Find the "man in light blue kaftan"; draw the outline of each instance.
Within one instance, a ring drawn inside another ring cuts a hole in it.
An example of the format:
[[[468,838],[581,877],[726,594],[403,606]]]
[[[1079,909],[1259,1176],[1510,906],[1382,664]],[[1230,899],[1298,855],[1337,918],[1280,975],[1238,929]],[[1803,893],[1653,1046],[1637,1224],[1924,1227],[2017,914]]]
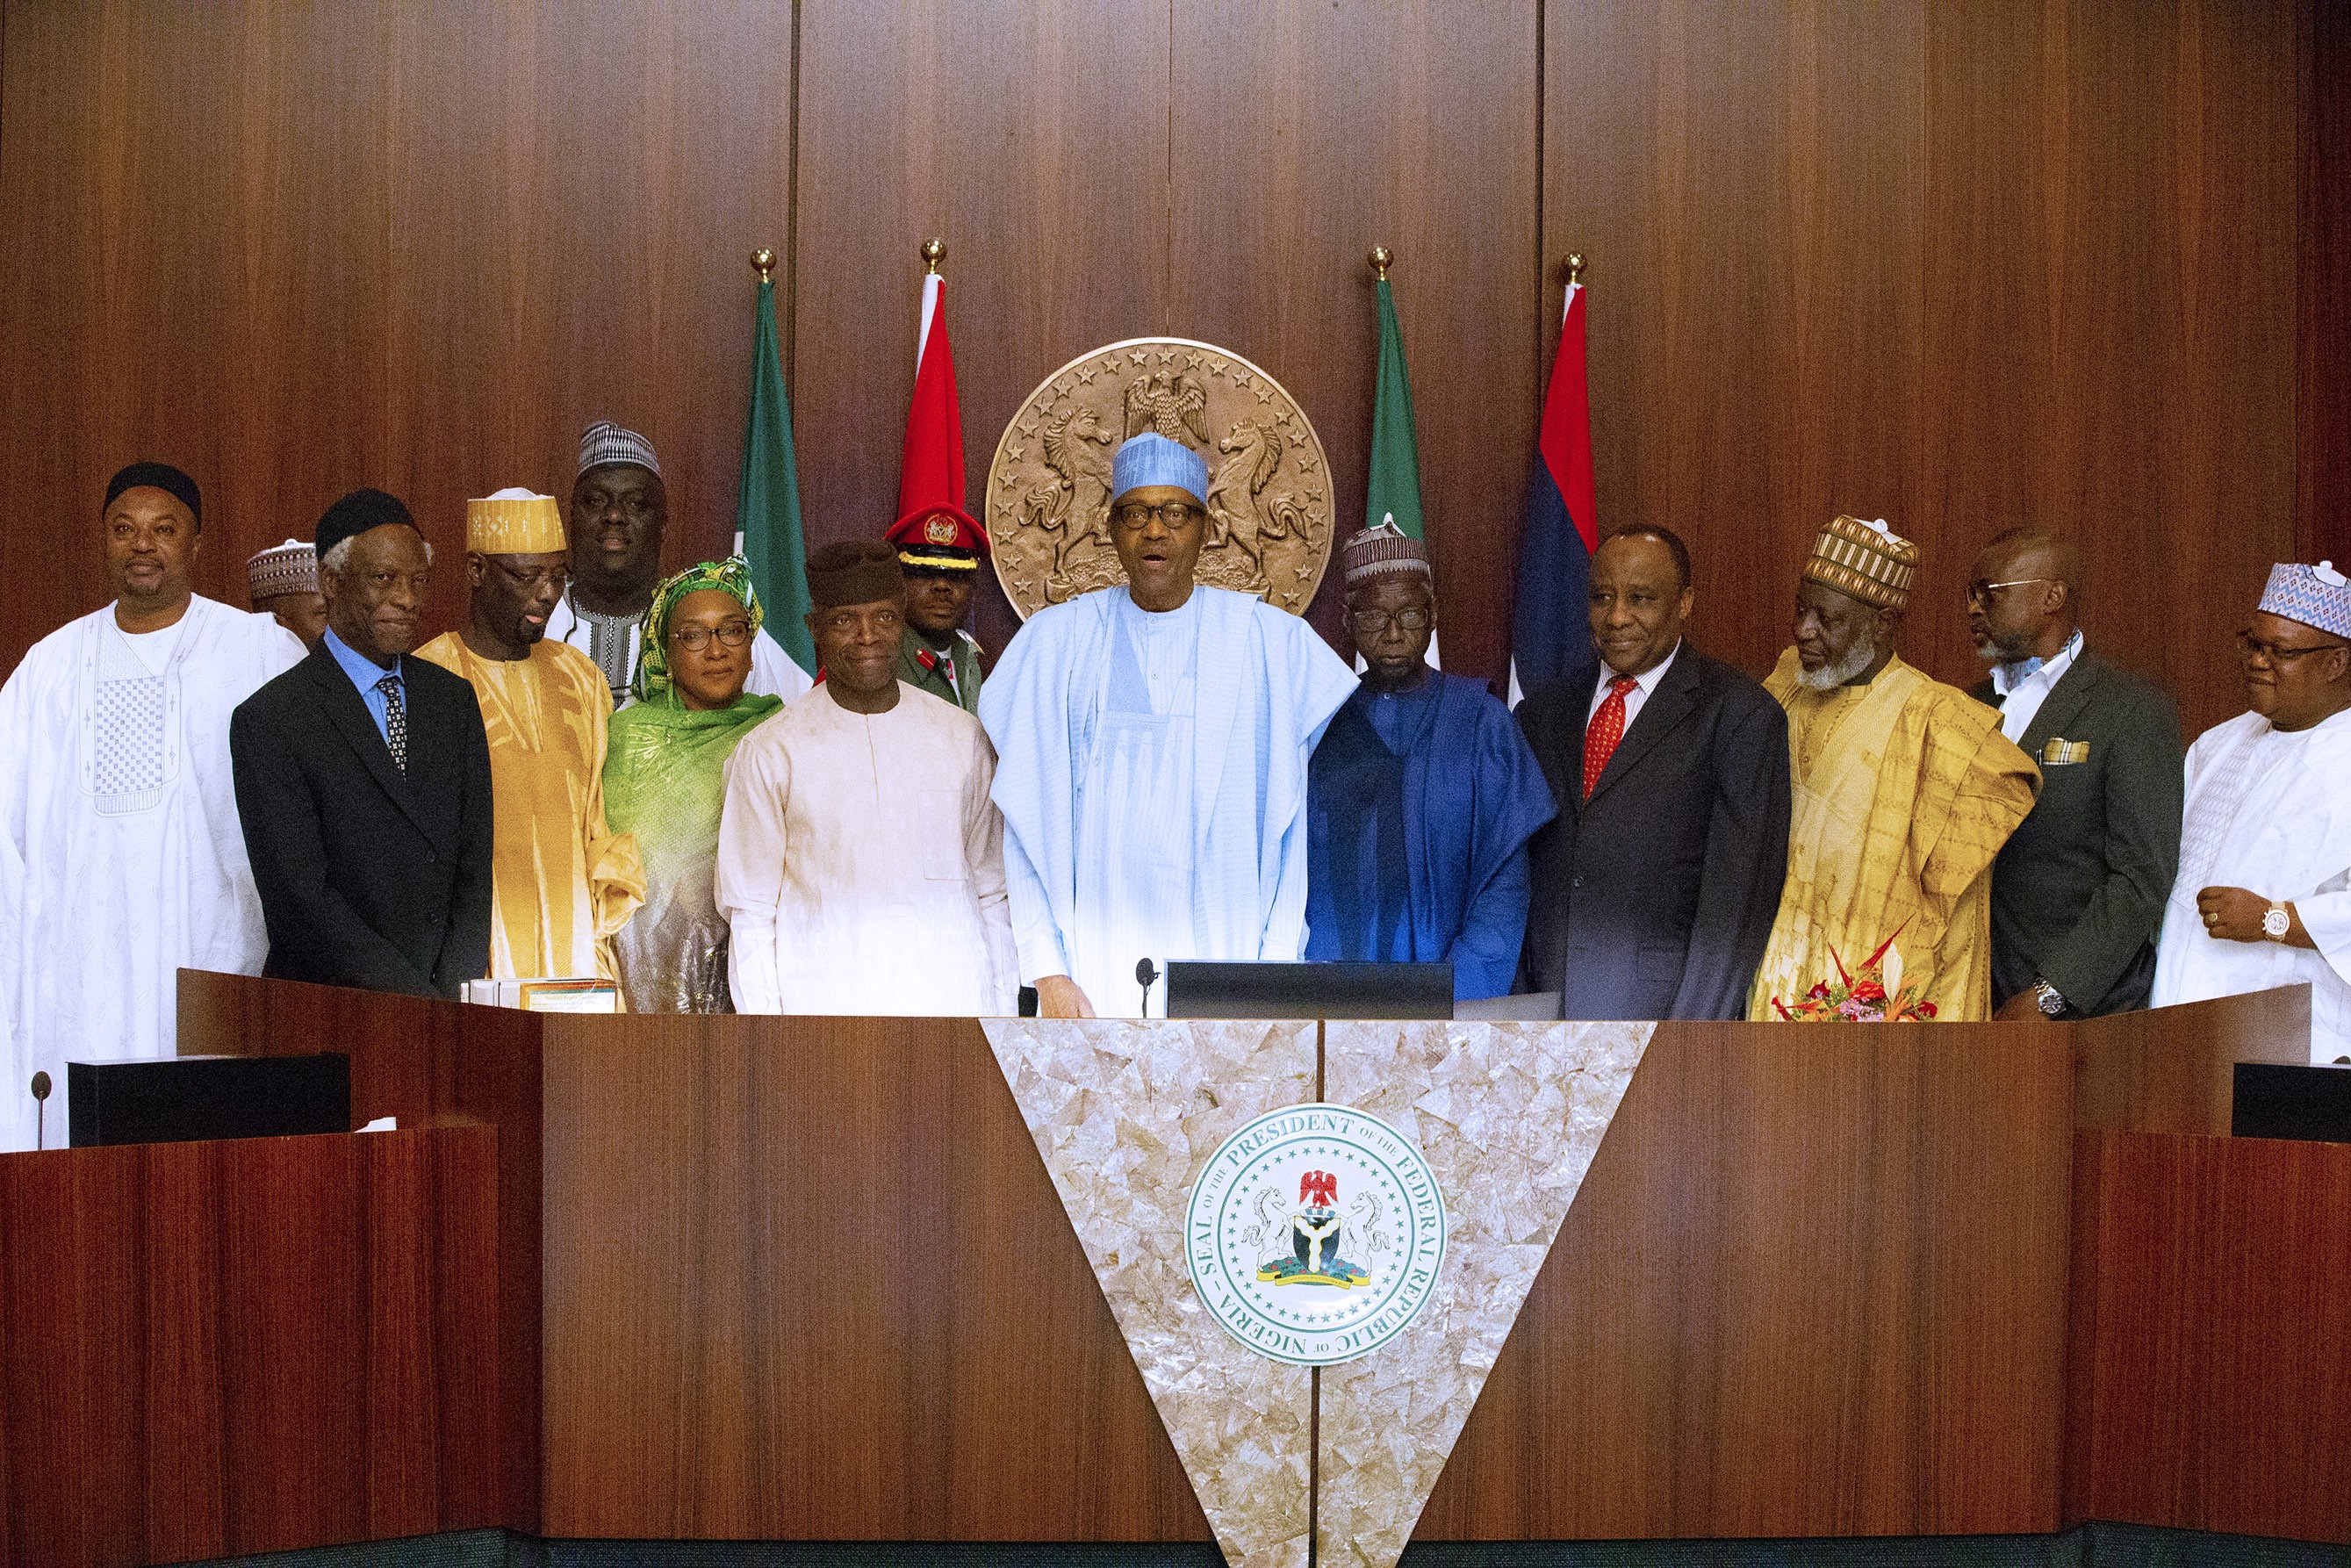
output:
[[[1044,1016],[1135,1016],[1145,1001],[1134,976],[1137,960],[1298,960],[1305,945],[1308,758],[1330,718],[1355,688],[1355,677],[1307,624],[1249,596],[1196,584],[1193,572],[1206,534],[1207,465],[1196,452],[1149,432],[1127,441],[1114,455],[1111,535],[1129,582],[1040,611],[1011,642],[981,693],[978,715],[999,757],[992,794],[1006,821],[1005,861],[1022,980],[1036,987]]]

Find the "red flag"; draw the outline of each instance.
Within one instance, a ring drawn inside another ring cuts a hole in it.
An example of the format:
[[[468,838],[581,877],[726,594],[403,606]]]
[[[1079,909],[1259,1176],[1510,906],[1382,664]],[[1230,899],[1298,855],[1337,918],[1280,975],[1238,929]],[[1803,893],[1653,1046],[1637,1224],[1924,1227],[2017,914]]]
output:
[[[943,310],[943,279],[934,273],[925,277],[918,365],[903,448],[898,517],[902,521],[930,512],[947,510],[967,519],[965,455],[952,352]]]

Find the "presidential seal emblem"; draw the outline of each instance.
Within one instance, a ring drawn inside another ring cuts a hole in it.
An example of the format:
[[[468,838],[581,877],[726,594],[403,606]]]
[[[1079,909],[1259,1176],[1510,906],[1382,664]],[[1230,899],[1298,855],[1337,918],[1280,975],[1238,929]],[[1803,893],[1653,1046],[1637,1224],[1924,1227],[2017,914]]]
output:
[[[1395,1337],[1420,1312],[1433,1293],[1446,1243],[1445,1207],[1433,1173],[1419,1150],[1385,1122],[1350,1106],[1309,1103],[1264,1114],[1235,1132],[1211,1156],[1193,1189],[1186,1213],[1186,1251],[1193,1285],[1212,1316],[1241,1343],[1272,1359],[1301,1365],[1329,1365],[1365,1355]]]
[[[1280,382],[1246,359],[1208,344],[1180,339],[1138,339],[1111,344],[1071,361],[1036,387],[1003,432],[988,475],[985,522],[992,542],[991,559],[1009,601],[1024,619],[1044,606],[1124,581],[1109,528],[1113,452],[1127,437],[1151,430],[1198,451],[1209,468],[1207,535],[1196,569],[1197,581],[1253,594],[1291,613],[1303,613],[1323,575],[1332,544],[1333,504],[1323,450],[1303,411]]]

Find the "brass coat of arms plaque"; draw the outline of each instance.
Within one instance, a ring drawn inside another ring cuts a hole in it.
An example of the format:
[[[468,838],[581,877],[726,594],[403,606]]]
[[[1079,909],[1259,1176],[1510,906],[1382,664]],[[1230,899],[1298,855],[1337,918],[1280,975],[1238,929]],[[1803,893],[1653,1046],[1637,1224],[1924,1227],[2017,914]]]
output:
[[[985,514],[996,571],[1009,601],[1024,620],[1040,608],[1125,580],[1109,531],[1113,454],[1121,441],[1149,429],[1185,444],[1204,456],[1209,471],[1207,537],[1197,567],[1198,581],[1254,595],[1290,613],[1303,613],[1322,577],[1332,549],[1333,508],[1324,452],[1306,415],[1287,390],[1253,362],[1212,345],[1179,339],[1135,339],[1107,345],[1073,359],[1039,385],[1007,425],[989,470]]]

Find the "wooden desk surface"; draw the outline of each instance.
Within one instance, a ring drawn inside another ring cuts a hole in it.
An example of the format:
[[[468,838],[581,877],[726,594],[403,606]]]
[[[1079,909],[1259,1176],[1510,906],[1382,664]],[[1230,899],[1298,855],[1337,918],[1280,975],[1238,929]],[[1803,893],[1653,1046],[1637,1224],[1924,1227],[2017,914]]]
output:
[[[969,1020],[590,1019],[526,1015],[232,977],[183,975],[184,1050],[352,1051],[356,1119],[392,1113],[438,1141],[294,1140],[0,1157],[5,1516],[14,1556],[125,1563],[494,1522],[551,1535],[799,1539],[1204,1540],[1207,1527],[978,1028]],[[2328,1151],[2216,1138],[2230,1061],[2277,1056],[2298,997],[2273,995],[2090,1026],[1662,1026],[1422,1521],[1424,1539],[2041,1532],[2086,1516],[2346,1539],[2351,1522],[2294,1498],[2347,1490],[2321,1458],[2341,1367],[2344,1176]],[[318,1191],[271,1227],[222,1196],[256,1171],[292,1158]],[[36,1345],[63,1343],[72,1361],[61,1406]],[[2289,1485],[2254,1472],[2283,1445],[2306,1457]],[[2290,1278],[2256,1269],[2265,1246],[2300,1260]]]

